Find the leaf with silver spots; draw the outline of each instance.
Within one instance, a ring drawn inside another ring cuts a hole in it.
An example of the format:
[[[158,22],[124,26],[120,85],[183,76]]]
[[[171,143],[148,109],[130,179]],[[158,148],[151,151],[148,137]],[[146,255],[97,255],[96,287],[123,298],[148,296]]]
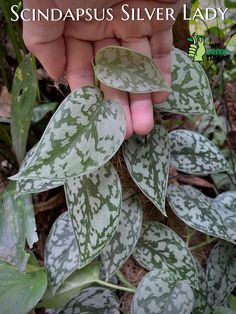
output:
[[[220,172],[229,170],[229,165],[221,152],[218,147],[217,147],[203,135],[187,130],[176,130],[169,133],[169,137],[171,153],[170,158],[170,163],[175,166],[177,170],[187,173],[192,174],[207,174]]]
[[[122,207],[121,216],[118,228],[115,234],[112,239],[102,252],[102,258],[105,269],[106,275],[107,280],[125,263],[131,254],[138,240],[140,234],[142,222],[142,213],[140,203],[136,197],[131,197],[123,202]]]
[[[174,276],[176,281],[183,280],[189,282],[192,286],[197,287],[198,285],[197,272],[195,262],[188,248],[185,243],[176,233],[159,222],[154,221],[150,221],[143,224],[141,236],[133,253],[134,258],[140,265],[149,270],[157,269],[172,272],[172,276]]]
[[[141,190],[154,204],[164,215],[166,215],[165,206],[165,198],[168,180],[169,162],[169,144],[168,135],[164,128],[158,125],[156,125],[152,131],[145,137],[138,136],[134,136],[128,140],[123,145],[123,153],[128,170],[131,176],[137,185]]]
[[[106,165],[92,174],[79,177],[71,178],[65,181],[65,190],[68,207],[78,247],[80,260],[79,265],[80,268],[85,266],[97,256],[111,240],[118,226],[121,212],[121,187],[119,178],[113,166],[109,162]]]
[[[166,83],[162,74],[152,59],[140,53],[123,47],[107,47],[100,50],[97,54],[95,60],[96,65],[94,66],[95,74],[98,80],[108,86],[128,92],[137,93],[144,93],[160,91],[170,91],[171,89]]]

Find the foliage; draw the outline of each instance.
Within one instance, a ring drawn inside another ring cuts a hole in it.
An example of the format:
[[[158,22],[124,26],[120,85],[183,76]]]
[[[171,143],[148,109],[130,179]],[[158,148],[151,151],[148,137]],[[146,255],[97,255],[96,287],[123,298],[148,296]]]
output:
[[[217,146],[204,135],[184,129],[168,132],[163,123],[157,124],[146,137],[135,136],[124,142],[125,132],[125,118],[121,105],[113,100],[105,100],[99,87],[85,86],[69,94],[59,106],[46,127],[40,140],[20,163],[25,154],[26,138],[29,128],[29,121],[20,120],[16,125],[14,120],[28,112],[31,122],[36,94],[35,83],[21,80],[21,71],[34,71],[28,55],[16,71],[15,93],[24,95],[24,109],[15,108],[12,113],[11,130],[15,152],[20,165],[19,173],[10,178],[17,184],[12,183],[1,196],[0,221],[5,223],[1,228],[0,254],[1,308],[0,313],[24,313],[37,306],[53,309],[51,313],[119,313],[119,303],[114,289],[134,293],[131,310],[132,314],[167,313],[220,313],[236,283],[235,260],[232,253],[235,237],[236,193],[221,194],[215,198],[206,197],[201,191],[190,186],[179,185],[169,175],[170,165],[180,172],[201,175],[214,174],[219,172],[232,173],[231,167]],[[159,70],[150,59],[129,49],[117,47],[109,47],[101,50],[96,57],[94,69],[98,81],[114,88],[135,93],[169,90]],[[131,178],[144,195],[152,202],[163,219],[169,215],[166,204],[166,198],[173,212],[187,225],[208,235],[227,240],[214,247],[209,258],[206,273],[195,261],[187,244],[175,232],[162,223],[155,221],[147,221],[142,224],[142,209],[135,192],[122,200],[122,188],[118,174],[110,161],[121,147]],[[209,81],[200,64],[192,61],[181,50],[175,49],[172,54],[174,62],[172,90],[166,103],[154,106],[162,112],[187,115],[207,114],[214,118],[215,112]],[[35,227],[30,194],[48,190],[63,185],[68,210],[55,221],[47,240],[45,251],[45,272],[30,258],[27,264],[28,253],[24,250],[26,237],[30,248],[36,240]],[[125,286],[115,285],[108,280],[117,273],[131,255],[148,271],[136,289],[129,284]],[[54,106],[50,105],[32,120],[38,122],[49,109],[54,110]],[[10,235],[9,248],[5,243],[5,235]],[[16,302],[9,302],[14,296],[19,304],[16,312]],[[106,280],[101,280],[103,266]],[[22,129],[24,137],[18,137]],[[8,249],[15,254],[7,254]]]

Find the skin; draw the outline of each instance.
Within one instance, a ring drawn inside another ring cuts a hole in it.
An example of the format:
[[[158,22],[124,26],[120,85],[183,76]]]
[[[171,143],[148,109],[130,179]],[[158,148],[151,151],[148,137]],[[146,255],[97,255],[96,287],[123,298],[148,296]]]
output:
[[[26,46],[38,59],[51,77],[56,80],[65,75],[72,91],[85,85],[94,85],[94,76],[91,61],[98,50],[106,46],[121,46],[136,50],[152,58],[162,72],[167,83],[171,84],[171,64],[172,32],[173,20],[155,21],[157,19],[141,21],[121,21],[121,5],[128,4],[133,8],[147,8],[151,9],[159,7],[161,8],[172,7],[177,15],[182,3],[182,0],[161,0],[157,1],[145,0],[130,0],[126,1],[112,0],[79,0],[81,1],[69,0],[65,1],[61,0],[24,0],[24,8],[37,9],[57,8],[61,9],[65,12],[68,8],[72,9],[79,8],[113,8],[114,16],[114,20],[109,22],[105,21],[99,22],[95,21],[87,22],[83,20],[76,22],[69,20],[65,21],[52,22],[44,21],[24,22],[23,29],[23,35]],[[127,126],[126,139],[134,133],[141,135],[145,135],[152,129],[154,124],[153,111],[153,103],[162,103],[168,96],[168,92],[162,92],[150,94],[128,94],[122,91],[115,90],[102,84],[100,85],[106,99],[112,99],[117,101],[122,104],[126,117]]]

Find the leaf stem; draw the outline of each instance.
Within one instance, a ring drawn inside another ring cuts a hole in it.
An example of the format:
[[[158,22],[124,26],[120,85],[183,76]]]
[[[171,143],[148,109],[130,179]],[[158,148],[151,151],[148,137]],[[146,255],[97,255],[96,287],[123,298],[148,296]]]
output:
[[[216,241],[218,239],[214,237],[212,238],[210,238],[205,241],[198,244],[189,248],[191,251],[199,249],[204,247]]]
[[[122,272],[118,270],[116,273],[116,275],[121,283],[127,287],[131,289],[135,289],[134,290],[137,288],[129,282],[125,277]]]
[[[97,282],[98,284],[109,288],[123,291],[133,293],[135,293],[136,290],[135,289],[121,286],[112,284],[101,280],[96,280],[96,284]]]
[[[36,59],[32,54],[32,62],[34,69],[35,79],[37,91],[37,96],[39,104],[40,104],[41,100],[41,98],[39,84],[38,76],[37,71],[37,66]]]

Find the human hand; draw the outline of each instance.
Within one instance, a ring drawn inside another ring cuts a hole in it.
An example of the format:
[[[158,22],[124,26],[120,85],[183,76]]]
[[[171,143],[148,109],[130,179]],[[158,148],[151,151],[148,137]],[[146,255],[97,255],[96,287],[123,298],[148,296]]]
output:
[[[175,20],[161,20],[159,21],[154,18],[150,21],[146,19],[143,21],[122,21],[120,17],[122,4],[129,4],[131,8],[147,8],[151,10],[154,8],[167,8],[172,7],[177,15],[182,0],[161,0],[157,1],[143,0],[124,1],[118,0],[85,0],[75,1],[71,0],[67,1],[57,0],[24,0],[24,7],[31,9],[39,9],[43,10],[47,9],[58,8],[65,12],[69,8],[73,10],[77,8],[113,8],[114,20],[109,22],[105,20],[99,22],[94,20],[89,22],[82,20],[78,22],[69,20],[56,22],[46,21],[38,21],[24,22],[23,29],[24,40],[27,47],[39,60],[52,78],[58,79],[65,74],[72,91],[85,85],[94,85],[94,76],[91,61],[99,49],[108,46],[122,46],[135,50],[153,58],[154,62],[158,65],[167,83],[171,84],[171,60],[172,38],[172,26]],[[141,135],[147,134],[153,127],[154,122],[153,115],[153,103],[159,103],[164,101],[168,97],[168,92],[162,92],[150,94],[128,94],[122,91],[116,90],[101,84],[101,88],[106,99],[112,99],[117,101],[123,105],[124,110],[126,117],[127,128],[126,139],[134,133]]]

